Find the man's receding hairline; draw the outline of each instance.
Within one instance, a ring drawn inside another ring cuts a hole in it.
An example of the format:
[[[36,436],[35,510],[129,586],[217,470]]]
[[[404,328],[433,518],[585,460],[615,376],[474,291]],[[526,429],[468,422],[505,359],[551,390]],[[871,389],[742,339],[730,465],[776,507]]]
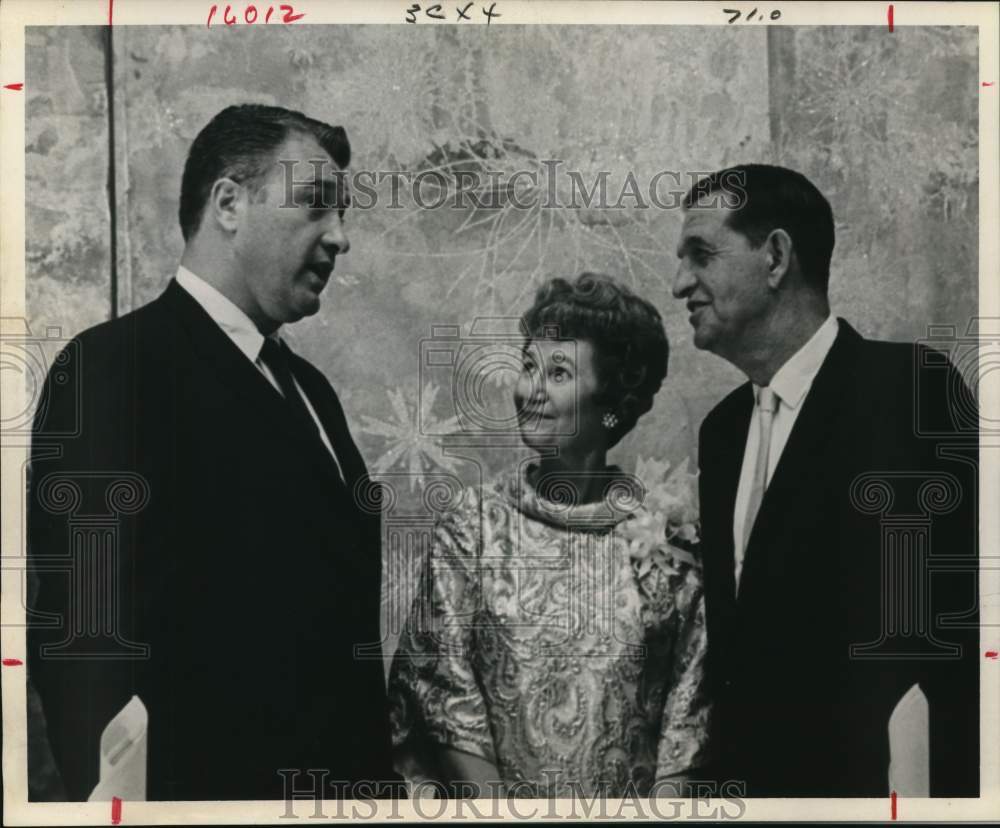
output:
[[[323,166],[331,164],[335,171],[343,171],[330,152],[324,148],[315,135],[307,129],[295,126],[290,128],[289,133],[279,145],[269,151],[270,159],[258,179],[257,184],[263,188],[264,183],[273,175],[282,173],[282,153],[292,141],[298,138],[312,139],[315,146],[325,157],[321,159],[308,157],[294,159],[293,168],[305,163],[314,169],[313,160],[322,160]],[[327,180],[323,175],[316,180],[321,183]]]
[[[695,218],[699,216],[707,217],[711,211],[721,211],[723,216],[722,225],[735,232],[741,232],[730,224],[733,217],[739,213],[739,208],[730,207],[723,205],[715,204],[700,206],[696,203],[682,208],[682,214],[685,221],[689,218]],[[711,197],[706,194],[705,198]]]
[[[745,231],[733,226],[733,222],[742,214],[745,209],[745,205],[737,207],[721,204],[714,204],[699,207],[697,203],[688,208],[684,208],[685,216],[695,214],[707,215],[710,210],[716,210],[722,213],[723,218],[722,225],[735,232],[745,236],[748,234]],[[768,233],[777,229],[781,229],[788,233],[788,230],[780,224],[775,224]],[[705,198],[711,197],[706,194]]]
[[[274,170],[280,170],[282,166],[280,162],[282,161],[281,153],[292,142],[297,138],[302,139],[311,139],[314,145],[314,149],[318,149],[323,155],[322,160],[318,156],[312,157],[294,158],[294,165],[307,164],[314,166],[311,162],[321,160],[324,166],[329,163],[335,171],[344,171],[345,168],[341,167],[333,156],[331,152],[324,147],[317,136],[307,129],[293,126],[283,141],[272,152],[272,161],[269,169],[269,173]]]

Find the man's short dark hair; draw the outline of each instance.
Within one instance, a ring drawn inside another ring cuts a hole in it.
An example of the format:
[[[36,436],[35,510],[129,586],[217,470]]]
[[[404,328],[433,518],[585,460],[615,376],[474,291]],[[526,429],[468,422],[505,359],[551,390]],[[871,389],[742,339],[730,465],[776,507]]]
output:
[[[728,227],[746,236],[754,247],[760,247],[773,229],[783,229],[789,234],[806,282],[825,293],[828,286],[832,254],[835,243],[834,219],[830,204],[816,186],[800,173],[784,167],[760,164],[747,164],[734,166],[715,172],[697,182],[685,196],[684,207],[693,210],[699,199],[720,192],[726,196],[726,204],[733,200],[739,203],[728,219]],[[738,199],[731,198],[738,193]]]
[[[332,126],[309,117],[300,112],[279,107],[257,104],[242,104],[228,107],[217,114],[198,134],[191,146],[183,173],[179,211],[179,219],[184,240],[188,240],[199,227],[204,207],[215,182],[224,176],[255,190],[273,163],[275,150],[296,133],[312,136],[340,168],[345,168],[350,162],[350,147],[344,128]]]
[[[560,278],[551,279],[538,289],[533,305],[522,315],[522,327],[529,338],[548,339],[553,333],[560,339],[578,339],[590,342],[594,349],[595,367],[600,385],[598,400],[619,415],[619,424],[609,431],[610,444],[614,445],[634,427],[641,416],[650,410],[653,400],[667,374],[669,347],[661,316],[654,306],[634,293],[626,286],[603,274],[584,272],[572,283]]]

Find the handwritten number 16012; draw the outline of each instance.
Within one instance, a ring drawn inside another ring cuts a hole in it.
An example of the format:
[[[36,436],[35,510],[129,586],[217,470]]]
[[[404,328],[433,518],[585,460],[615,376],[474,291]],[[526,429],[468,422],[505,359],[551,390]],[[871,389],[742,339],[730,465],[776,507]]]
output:
[[[275,22],[291,23],[304,17],[305,13],[296,14],[294,8],[288,4],[280,4],[277,10],[283,14]],[[258,8],[252,4],[247,4],[243,10],[243,23],[252,24],[258,22]],[[226,5],[223,11],[222,20],[228,27],[240,21],[232,10],[232,5]],[[263,23],[270,23],[275,10],[275,6],[268,6],[264,14]],[[209,11],[206,26],[210,27],[218,9],[218,5],[212,5]]]
[[[737,22],[744,13],[740,10],[727,8],[722,10],[724,14],[733,15],[728,19],[727,23],[732,24]],[[758,10],[755,6],[745,17],[744,22],[750,22],[756,18],[761,21],[766,20],[763,13],[758,17]],[[770,12],[769,19],[772,21],[778,20],[781,16],[781,11],[776,9]]]

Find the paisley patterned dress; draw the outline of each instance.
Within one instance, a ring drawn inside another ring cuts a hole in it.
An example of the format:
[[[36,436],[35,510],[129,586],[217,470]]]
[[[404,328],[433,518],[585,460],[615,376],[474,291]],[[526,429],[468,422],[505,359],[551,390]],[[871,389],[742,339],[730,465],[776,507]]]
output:
[[[438,520],[433,547],[423,573],[423,588],[415,601],[392,664],[389,688],[394,745],[399,769],[409,778],[436,779],[434,757],[441,745],[486,759],[498,767],[502,781],[537,795],[646,795],[654,781],[705,765],[709,710],[702,681],[706,638],[700,573],[694,558],[662,558],[659,566],[642,567],[628,550],[627,521],[635,518],[608,501],[570,506],[542,499],[527,483],[529,474],[512,472],[484,491],[465,489],[460,505]]]

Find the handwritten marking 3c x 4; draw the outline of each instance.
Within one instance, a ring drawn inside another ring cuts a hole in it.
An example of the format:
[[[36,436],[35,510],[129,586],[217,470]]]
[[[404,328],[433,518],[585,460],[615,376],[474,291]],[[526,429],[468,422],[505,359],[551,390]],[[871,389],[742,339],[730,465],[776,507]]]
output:
[[[432,4],[423,9],[419,3],[412,3],[406,11],[405,23],[416,23],[418,14],[422,11],[426,18],[436,21],[444,21],[448,19],[447,14],[441,4]],[[467,2],[462,5],[454,7],[456,15],[453,19],[457,22],[472,20],[470,9],[476,6],[476,2]],[[496,10],[497,2],[492,2],[487,9],[483,4],[481,11],[485,18],[488,26],[493,18],[498,18],[502,16],[500,12]]]

